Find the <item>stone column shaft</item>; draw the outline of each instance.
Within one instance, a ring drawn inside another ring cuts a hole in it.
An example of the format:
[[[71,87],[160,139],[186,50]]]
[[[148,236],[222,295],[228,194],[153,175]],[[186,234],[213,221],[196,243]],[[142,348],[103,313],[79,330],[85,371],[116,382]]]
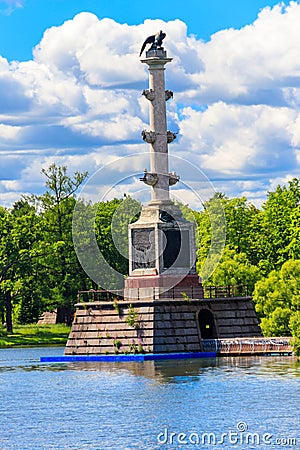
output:
[[[165,86],[165,77],[164,79],[165,64],[171,61],[171,58],[148,58],[142,61],[148,64],[149,70],[149,89],[154,92],[154,99],[150,101],[150,130],[155,132],[155,141],[150,144],[150,169],[152,173],[158,174],[158,181],[151,189],[152,199],[151,203],[156,203],[168,201],[170,200],[169,193],[169,174],[168,153],[167,130],[166,109]]]

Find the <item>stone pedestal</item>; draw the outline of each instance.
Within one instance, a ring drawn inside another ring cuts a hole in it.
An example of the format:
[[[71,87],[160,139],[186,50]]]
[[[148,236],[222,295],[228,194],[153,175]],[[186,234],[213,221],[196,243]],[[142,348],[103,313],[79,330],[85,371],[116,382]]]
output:
[[[147,206],[143,208],[139,220],[129,226],[129,276],[125,281],[125,299],[131,299],[160,298],[177,285],[183,288],[185,282],[188,286],[195,285],[200,286],[195,267],[196,256],[194,224],[184,219],[179,208],[170,201],[166,201],[157,203],[153,201]]]
[[[141,215],[139,220],[129,226],[129,259],[130,263],[129,272],[129,276],[148,275],[155,275],[164,273],[166,275],[195,273],[195,260],[196,254],[194,232],[194,224],[188,221],[183,218],[179,209],[170,202],[158,205],[149,205],[142,209]]]

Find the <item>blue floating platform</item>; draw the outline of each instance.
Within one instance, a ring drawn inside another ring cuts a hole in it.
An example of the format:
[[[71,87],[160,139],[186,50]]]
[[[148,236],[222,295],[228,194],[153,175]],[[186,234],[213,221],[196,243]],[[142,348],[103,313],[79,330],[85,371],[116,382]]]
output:
[[[141,361],[162,360],[179,359],[202,358],[215,358],[218,354],[215,352],[195,352],[191,353],[171,353],[149,354],[143,354],[101,355],[72,355],[40,357],[40,362],[52,363],[65,362],[112,362]]]

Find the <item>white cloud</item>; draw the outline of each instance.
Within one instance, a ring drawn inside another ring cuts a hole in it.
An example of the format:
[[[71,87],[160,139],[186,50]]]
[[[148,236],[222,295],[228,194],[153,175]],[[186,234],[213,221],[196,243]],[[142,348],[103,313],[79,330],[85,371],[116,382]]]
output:
[[[196,111],[189,107],[183,109],[183,119],[180,124],[180,132],[183,136],[181,144],[184,148],[189,148],[197,155],[200,166],[205,170],[214,171],[225,174],[250,174],[261,169],[272,170],[289,167],[295,165],[295,154],[291,148],[293,136],[291,128],[296,119],[296,114],[294,110],[287,108],[276,108],[264,105],[256,105],[246,106],[227,104],[223,102],[211,104],[204,112]]]
[[[300,38],[300,5],[292,1],[289,6],[278,5],[271,9],[267,7],[263,9],[254,23],[239,30],[233,29],[223,30],[213,35],[208,43],[197,42],[195,46],[197,48],[198,56],[204,63],[205,69],[194,76],[194,81],[198,88],[194,91],[194,98],[198,97],[199,102],[205,101],[210,102],[220,100],[240,102],[245,104],[254,103],[281,104],[291,102],[292,98],[288,99],[284,93],[284,88],[299,88],[300,72],[300,49],[297,44]]]
[[[3,3],[8,6],[0,8],[0,13],[7,15],[9,15],[15,10],[19,8],[22,8],[25,2],[25,0],[2,0],[2,4]]]
[[[300,5],[294,1],[287,6],[280,5],[263,9],[253,23],[238,30],[233,29],[223,30],[213,35],[208,43],[187,35],[187,26],[181,21],[146,20],[142,25],[132,26],[117,23],[111,19],[99,19],[91,13],[82,13],[58,27],[49,28],[35,49],[33,61],[10,63],[0,56],[0,152],[1,162],[0,177],[6,182],[1,185],[1,199],[6,202],[24,192],[42,192],[44,180],[39,171],[53,162],[67,165],[72,170],[93,171],[117,157],[146,151],[148,147],[141,141],[140,132],[148,123],[148,102],[140,93],[148,84],[147,67],[139,62],[138,54],[144,38],[161,28],[168,34],[163,44],[174,61],[166,66],[166,86],[174,91],[174,99],[167,104],[169,128],[180,131],[179,140],[170,146],[170,153],[194,162],[214,180],[217,190],[232,195],[246,195],[258,202],[275,180],[300,175],[300,46]],[[187,194],[188,201],[192,201],[191,194]]]
[[[6,125],[0,123],[0,132],[2,144],[6,143],[4,142],[10,143],[17,140],[19,133],[22,128],[21,127]]]
[[[21,7],[22,7],[25,2],[25,0],[2,0],[2,3],[4,3],[10,6]]]

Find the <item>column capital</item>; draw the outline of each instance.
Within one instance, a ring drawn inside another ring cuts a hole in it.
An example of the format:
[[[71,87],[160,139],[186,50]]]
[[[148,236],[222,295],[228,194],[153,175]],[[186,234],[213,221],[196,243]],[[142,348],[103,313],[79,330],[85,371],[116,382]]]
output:
[[[165,56],[159,56],[153,55],[152,57],[152,53],[158,53],[158,50],[154,50],[146,52],[146,58],[141,60],[142,63],[146,63],[149,67],[149,70],[163,70],[165,65],[173,60],[173,58],[168,58]],[[164,53],[166,54],[165,50]],[[151,55],[148,54],[151,53]]]

